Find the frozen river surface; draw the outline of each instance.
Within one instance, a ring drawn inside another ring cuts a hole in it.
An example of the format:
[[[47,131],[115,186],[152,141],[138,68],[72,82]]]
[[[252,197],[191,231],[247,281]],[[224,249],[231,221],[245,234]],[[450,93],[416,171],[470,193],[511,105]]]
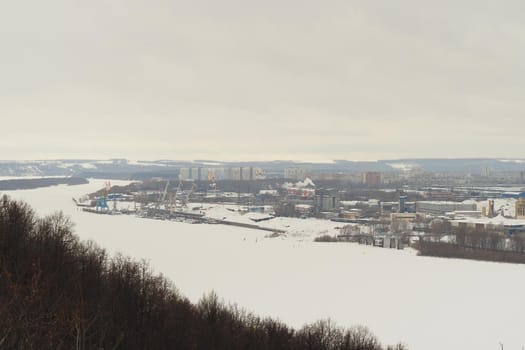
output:
[[[366,325],[385,343],[405,342],[411,349],[437,350],[450,349],[500,349],[500,343],[507,349],[521,350],[525,343],[525,265],[519,265],[418,257],[411,250],[399,251],[349,244],[314,243],[293,238],[265,238],[268,232],[218,225],[203,225],[142,219],[129,216],[111,216],[90,214],[78,211],[71,199],[103,187],[103,181],[93,180],[87,185],[53,187],[26,191],[6,192],[14,198],[26,200],[41,216],[61,210],[75,221],[75,231],[83,240],[92,239],[112,253],[120,252],[135,258],[149,261],[154,270],[170,278],[182,292],[194,302],[213,289],[225,300],[234,302],[261,315],[277,318],[296,327],[328,316],[342,326]]]

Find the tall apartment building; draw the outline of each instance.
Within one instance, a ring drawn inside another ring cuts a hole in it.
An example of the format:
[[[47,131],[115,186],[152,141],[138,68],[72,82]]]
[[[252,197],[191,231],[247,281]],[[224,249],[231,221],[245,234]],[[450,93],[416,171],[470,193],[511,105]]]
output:
[[[242,180],[246,181],[260,179],[264,179],[265,177],[263,169],[256,167],[241,167],[219,168],[197,167],[182,167],[179,173],[182,180],[210,181],[229,180]]]
[[[182,180],[189,180],[204,181],[208,180],[208,174],[210,169],[201,167],[184,167],[179,169],[179,178]]]
[[[301,181],[305,179],[309,171],[305,168],[301,167],[294,167],[292,168],[286,168],[284,171],[284,178],[288,179],[301,180]]]
[[[362,182],[363,184],[372,186],[376,185],[380,185],[382,182],[382,174],[379,172],[366,172],[362,174]]]
[[[191,169],[189,168],[180,168],[179,177],[182,180],[186,180],[190,179],[191,173]]]

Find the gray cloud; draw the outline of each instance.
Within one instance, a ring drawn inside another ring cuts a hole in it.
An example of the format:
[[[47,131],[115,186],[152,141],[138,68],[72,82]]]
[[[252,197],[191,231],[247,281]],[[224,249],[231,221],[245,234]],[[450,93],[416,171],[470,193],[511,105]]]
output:
[[[433,4],[414,0],[392,1],[147,1],[143,0],[82,2],[53,0],[44,2],[33,1],[8,2],[0,6],[0,114],[3,119],[0,158],[90,157],[268,159],[363,159],[419,157],[523,157],[520,130],[524,117],[525,29],[522,19],[525,5],[518,1],[442,1]]]

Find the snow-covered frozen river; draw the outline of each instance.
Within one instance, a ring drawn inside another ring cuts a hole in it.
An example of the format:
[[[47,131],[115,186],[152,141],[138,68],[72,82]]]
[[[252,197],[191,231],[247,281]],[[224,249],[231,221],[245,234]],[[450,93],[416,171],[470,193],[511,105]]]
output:
[[[112,253],[119,252],[132,257],[149,261],[154,270],[165,275],[192,301],[196,301],[205,293],[214,290],[227,301],[235,302],[261,315],[275,317],[297,327],[307,322],[330,317],[342,326],[366,325],[385,343],[405,342],[411,349],[483,349],[492,350],[501,348],[521,350],[525,343],[525,265],[519,265],[418,257],[411,250],[400,251],[349,244],[316,243],[289,238],[265,238],[268,232],[218,225],[203,225],[142,219],[129,216],[110,216],[85,213],[75,208],[72,198],[102,188],[103,181],[93,179],[89,185],[51,187],[27,191],[4,192],[17,199],[26,200],[41,216],[60,210],[73,218],[76,232],[83,240],[92,239]]]

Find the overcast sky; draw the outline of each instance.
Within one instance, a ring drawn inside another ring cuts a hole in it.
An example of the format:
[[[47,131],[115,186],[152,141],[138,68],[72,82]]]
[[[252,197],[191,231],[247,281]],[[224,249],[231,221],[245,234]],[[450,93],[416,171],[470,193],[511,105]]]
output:
[[[385,1],[229,0],[188,1],[166,0],[31,0],[19,0],[0,3],[0,159],[91,158],[256,160],[271,159],[320,160],[339,159],[362,160],[420,157],[525,157],[525,1],[442,0],[438,1],[405,0]]]

